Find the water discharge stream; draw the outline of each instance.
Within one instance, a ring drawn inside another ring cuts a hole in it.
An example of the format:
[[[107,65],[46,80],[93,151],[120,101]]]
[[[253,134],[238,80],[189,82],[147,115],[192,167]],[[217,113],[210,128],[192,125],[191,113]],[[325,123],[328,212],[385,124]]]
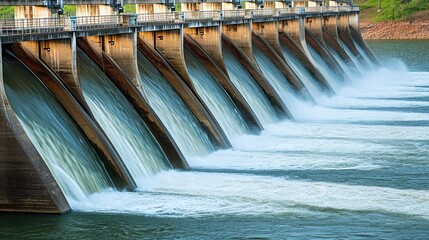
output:
[[[261,123],[264,125],[275,123],[278,120],[275,111],[260,87],[258,85],[253,78],[227,48],[223,48],[223,58],[231,80],[236,87],[243,96],[254,112]]]
[[[248,132],[247,126],[234,103],[225,91],[209,72],[191,52],[185,49],[185,61],[187,65],[189,73],[193,81],[194,86],[204,102],[205,102],[212,113],[224,131],[230,141],[233,143],[235,138]]]
[[[415,53],[388,42],[386,47],[393,47],[392,51],[380,50],[380,54],[391,54],[400,51],[414,61],[417,72],[407,72],[401,64],[390,66],[394,71],[383,68],[365,69],[363,64],[357,66],[364,77],[353,79],[353,84],[336,89],[337,96],[326,97],[303,63],[282,44],[282,52],[290,65],[316,101],[315,105],[289,100],[290,86],[256,48],[255,57],[267,78],[293,111],[295,121],[284,121],[267,125],[260,135],[246,135],[247,129],[238,111],[226,93],[192,53],[185,51],[185,60],[196,90],[230,138],[234,140],[232,149],[220,150],[204,156],[195,156],[187,160],[192,169],[188,171],[167,170],[140,180],[138,190],[134,192],[102,191],[91,195],[84,200],[72,202],[72,213],[58,220],[58,218],[26,216],[15,217],[7,215],[0,219],[0,236],[31,238],[35,231],[45,238],[47,229],[52,230],[49,239],[68,238],[113,237],[179,239],[318,239],[322,238],[355,239],[426,239],[429,233],[429,78],[427,55],[417,55],[429,44],[412,42]],[[114,96],[91,100],[101,109],[107,101],[114,105],[113,99],[120,93],[114,92]],[[91,77],[92,66],[85,62],[88,67],[86,75]],[[96,84],[98,74],[88,84]],[[354,62],[359,60],[351,56]]]
[[[204,156],[215,150],[207,135],[189,109],[177,93],[161,74],[143,54],[139,52],[138,55],[138,61],[140,74],[143,84],[143,90],[149,103],[165,125],[179,147],[186,156]]]
[[[112,181],[107,174],[99,157],[81,130],[76,125],[54,96],[49,91],[26,67],[12,56],[5,54],[3,57],[3,65],[5,88],[9,101],[21,124],[33,144],[51,171],[68,201],[72,202],[79,201],[83,201],[91,194],[112,188],[114,188]]]
[[[128,100],[119,90],[107,77],[96,64],[89,59],[82,51],[78,51],[78,64],[82,88],[85,99],[95,118],[107,135],[122,158],[124,162],[138,186],[141,186],[142,179],[153,175],[163,170],[171,169],[171,166],[155,139],[137,112]]]

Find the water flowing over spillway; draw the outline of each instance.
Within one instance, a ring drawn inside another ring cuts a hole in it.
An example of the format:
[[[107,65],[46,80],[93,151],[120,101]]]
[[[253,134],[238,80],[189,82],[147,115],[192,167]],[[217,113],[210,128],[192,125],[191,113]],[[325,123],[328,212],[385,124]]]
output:
[[[223,58],[231,80],[236,87],[244,97],[248,104],[249,104],[261,123],[264,125],[268,124],[272,124],[278,120],[275,111],[268,100],[265,95],[252,77],[247,71],[232,54],[227,48],[223,48]]]
[[[359,44],[354,40],[353,39],[353,43],[356,47],[356,48],[358,51],[362,56],[363,57],[370,68],[372,68],[373,64],[373,63],[369,57]]]
[[[140,74],[143,84],[143,90],[149,103],[165,125],[184,154],[190,156],[202,156],[214,151],[214,149],[207,135],[201,127],[197,120],[178,94],[161,74],[143,54],[139,52],[138,55],[138,61]]]
[[[265,55],[260,48],[255,45],[253,48],[255,58],[262,72],[273,87],[277,92],[285,104],[291,112],[292,115],[298,111],[296,108],[299,100],[296,95],[295,91],[293,90],[285,76],[282,73],[275,65],[270,58]]]
[[[357,59],[357,58],[347,46],[344,42],[340,40],[340,43],[342,47],[350,58],[361,73],[363,73],[366,69],[367,71],[367,67],[365,67],[363,63]]]
[[[317,82],[317,81],[298,58],[283,44],[281,44],[281,49],[284,56],[287,60],[295,74],[297,75],[299,79],[303,84],[311,95],[316,101],[321,98],[322,94],[322,90],[320,86]]]
[[[220,217],[228,219],[263,219],[267,216],[275,221],[296,216],[322,219],[328,216],[335,218],[352,214],[360,219],[376,215],[391,219],[429,219],[429,190],[426,184],[429,164],[427,157],[429,146],[429,114],[417,110],[429,106],[428,98],[429,74],[390,73],[393,82],[379,87],[387,93],[381,96],[378,88],[361,88],[351,92],[341,92],[341,98],[332,97],[330,107],[309,106],[302,110],[310,112],[310,118],[305,121],[293,122],[286,121],[266,128],[262,135],[242,137],[233,150],[221,151],[191,163],[193,170],[188,172],[166,172],[147,180],[141,193],[108,193],[94,196],[94,204],[88,207],[90,211],[107,211],[146,214],[164,217],[172,215],[186,219],[198,217]],[[376,74],[367,76],[362,82],[371,82],[387,73],[382,70]],[[109,198],[120,199],[125,203],[109,205]],[[380,109],[380,106],[398,106],[396,110]],[[409,171],[416,173],[409,179]],[[413,101],[405,99],[415,97]],[[352,106],[361,106],[353,110]]]
[[[415,41],[401,42],[410,48],[404,51],[404,45],[395,46],[396,41],[376,42],[385,46],[374,52],[384,56],[378,59],[382,67],[376,66],[367,70],[365,61],[352,55],[352,60],[362,64],[361,74],[337,89],[335,94],[324,93],[320,85],[310,73],[315,69],[303,67],[307,63],[298,51],[281,46],[285,59],[315,99],[315,103],[308,104],[297,99],[289,100],[290,87],[275,65],[257,48],[253,49],[262,73],[294,113],[294,121],[286,120],[266,125],[260,134],[248,135],[246,125],[229,97],[203,64],[206,59],[198,59],[191,52],[185,52],[186,63],[197,93],[219,121],[229,137],[234,139],[233,148],[218,150],[203,156],[198,154],[189,161],[190,169],[185,171],[169,169],[138,180],[139,188],[132,192],[112,191],[97,191],[71,204],[73,211],[59,221],[58,217],[4,214],[0,219],[0,238],[9,239],[19,238],[78,239],[94,236],[101,238],[196,239],[318,239],[322,238],[345,239],[427,239],[429,232],[429,54],[416,54],[429,51],[429,42]],[[142,126],[132,127],[127,125],[139,118],[127,101],[92,62],[79,56],[79,72],[84,78],[82,83],[91,111],[117,149],[141,149],[145,146],[121,145],[114,142],[128,134],[135,135]],[[23,126],[25,121],[36,130],[44,129],[47,124],[57,125],[44,108],[56,102],[54,97],[41,101],[40,96],[46,95],[46,89],[29,97],[33,102],[18,104],[31,91],[25,91],[15,99],[12,95],[20,93],[11,86],[25,84],[9,77],[5,82],[13,110],[29,108],[26,112],[43,115],[42,121],[32,116],[21,115]],[[161,79],[150,63],[141,60],[144,93],[152,105],[166,111],[169,103],[180,99],[165,79]],[[158,110],[165,125],[182,126],[177,121],[193,121],[191,115],[172,120],[173,116]],[[183,145],[205,140],[198,129],[185,129],[189,134],[179,141],[188,141]],[[408,72],[401,61],[389,61],[398,51],[409,58],[413,72]],[[21,67],[9,67],[5,63],[6,75],[16,76],[26,73]],[[62,145],[82,145],[80,136],[72,136],[73,142],[58,142]],[[190,112],[178,101],[179,114],[185,115]],[[109,128],[121,128],[109,136]],[[73,154],[87,149],[72,149]],[[43,142],[40,147],[52,148],[47,144]],[[116,105],[120,110],[107,110]],[[169,94],[161,100],[159,94]],[[64,129],[54,129],[63,135]],[[151,146],[142,151],[154,151]],[[112,115],[121,120],[109,119]],[[125,161],[129,170],[134,169]],[[144,76],[152,76],[149,82]],[[189,153],[201,151],[190,149]],[[45,136],[38,132],[33,135]]]
[[[83,201],[91,194],[112,188],[113,184],[98,156],[85,136],[46,87],[25,67],[17,60],[9,55],[3,55],[3,65],[5,89],[10,103],[26,133],[52,173],[66,197],[68,201]]]
[[[347,76],[350,80],[359,76],[359,73],[355,66],[353,66],[353,63],[346,63],[341,57],[334,49],[329,46],[326,46],[327,51],[332,55],[335,60],[339,65],[344,72],[345,72]]]
[[[158,144],[137,112],[126,98],[98,67],[95,63],[90,60],[82,51],[78,51],[78,66],[82,88],[85,99],[95,118],[107,135],[120,155],[135,181],[140,186],[143,178],[153,175],[163,170],[171,168],[171,166]]]
[[[193,81],[194,85],[201,97],[223,129],[229,140],[232,140],[239,136],[248,132],[246,125],[237,108],[225,91],[213,77],[210,73],[191,52],[185,49],[185,61],[190,75]]]
[[[308,49],[311,56],[314,60],[317,68],[321,73],[336,93],[342,86],[342,82],[346,81],[339,75],[340,74],[335,73],[333,69],[329,66],[323,58],[318,54],[314,48],[308,45]]]

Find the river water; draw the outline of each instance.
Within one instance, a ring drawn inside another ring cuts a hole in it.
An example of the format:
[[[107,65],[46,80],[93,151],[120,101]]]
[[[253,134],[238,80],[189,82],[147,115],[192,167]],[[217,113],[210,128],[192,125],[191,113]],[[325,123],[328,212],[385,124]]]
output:
[[[72,205],[73,212],[60,216],[12,214],[1,214],[0,219],[0,238],[67,239],[109,239],[116,238],[147,239],[285,239],[342,238],[365,239],[369,238],[386,239],[398,238],[415,239],[426,239],[429,233],[429,55],[429,41],[379,41],[368,43],[384,67],[374,72],[365,73],[364,79],[353,79],[354,85],[340,89],[337,96],[319,101],[317,106],[301,105],[302,111],[295,116],[296,122],[287,121],[267,126],[259,136],[242,136],[234,141],[234,149],[219,151],[203,158],[188,158],[192,171],[167,171],[147,179],[137,192],[105,192],[93,195],[85,201]]]

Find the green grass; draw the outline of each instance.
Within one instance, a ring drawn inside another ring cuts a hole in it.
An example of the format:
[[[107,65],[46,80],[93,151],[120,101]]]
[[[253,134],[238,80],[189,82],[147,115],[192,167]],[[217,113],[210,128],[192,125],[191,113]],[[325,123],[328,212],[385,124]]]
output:
[[[377,11],[378,9],[378,0],[361,0],[356,2],[360,5],[362,11],[368,11],[370,19],[376,21],[400,20],[405,18],[417,12],[429,9],[429,0],[381,0],[381,11]]]
[[[0,17],[9,17],[14,16],[14,7],[12,6],[6,6],[4,7],[0,7]]]

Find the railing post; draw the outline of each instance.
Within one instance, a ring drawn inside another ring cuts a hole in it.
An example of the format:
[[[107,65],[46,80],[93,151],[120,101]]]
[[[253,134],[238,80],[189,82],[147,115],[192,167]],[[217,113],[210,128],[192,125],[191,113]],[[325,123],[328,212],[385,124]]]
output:
[[[75,31],[76,29],[76,17],[74,16],[70,16],[70,29],[71,31]]]

